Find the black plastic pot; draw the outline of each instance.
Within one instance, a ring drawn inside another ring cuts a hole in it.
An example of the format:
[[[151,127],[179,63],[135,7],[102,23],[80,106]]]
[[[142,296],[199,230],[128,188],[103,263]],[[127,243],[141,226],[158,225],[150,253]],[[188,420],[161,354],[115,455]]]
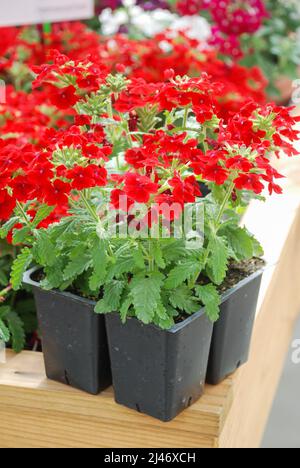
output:
[[[220,320],[214,324],[213,335],[211,345],[207,375],[207,383],[214,385],[218,384],[248,361],[251,340],[256,311],[263,270],[260,270],[239,283],[238,285],[224,294],[221,307]]]
[[[32,286],[36,302],[39,325],[41,333],[46,372],[48,378],[85,391],[92,394],[97,394],[112,384],[104,316],[95,314],[94,309],[95,305],[93,301],[87,300],[70,293],[57,291],[44,291],[33,278],[38,269],[34,268],[25,274],[24,283]]]
[[[198,400],[203,393],[213,326],[203,310],[168,330],[162,330],[153,325],[145,325],[134,318],[129,318],[124,325],[117,314],[107,314],[106,321],[116,402],[164,421],[170,421],[186,408]]]

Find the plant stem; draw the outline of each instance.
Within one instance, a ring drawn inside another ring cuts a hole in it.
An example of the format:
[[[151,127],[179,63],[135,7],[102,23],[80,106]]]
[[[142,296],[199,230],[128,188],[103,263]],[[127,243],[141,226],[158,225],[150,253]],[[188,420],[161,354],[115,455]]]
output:
[[[26,225],[30,228],[32,228],[31,224],[26,213],[23,208],[20,202],[17,201],[16,206],[17,204],[17,207],[21,213],[21,214]]]
[[[94,207],[90,205],[89,200],[88,200],[83,192],[81,192],[81,198],[85,205],[88,211],[96,222],[98,223],[99,222],[99,218]]]
[[[185,109],[183,121],[183,128],[186,128],[187,127],[187,123],[188,119],[189,109],[190,109],[188,105]]]
[[[234,182],[231,182],[225,196],[220,208],[220,210],[216,220],[216,232],[218,231],[220,227],[220,223],[228,202],[231,196],[235,186]]]
[[[149,246],[149,271],[152,272],[154,271],[154,260],[152,252],[152,242],[150,239],[148,244]]]
[[[203,135],[204,133],[203,144],[205,153],[208,152],[209,148],[208,145],[206,141],[207,135],[207,128],[205,127],[203,127]]]
[[[4,298],[6,295],[7,294],[12,290],[12,286],[10,284],[9,286],[5,288],[5,289],[0,292],[0,298]]]
[[[234,182],[230,182],[230,184],[220,208],[215,224],[215,233],[216,235],[222,225],[221,221],[228,202],[231,196],[234,189]],[[211,252],[211,250],[210,241],[207,246],[205,251],[204,256],[201,262],[201,267],[190,284],[190,289],[194,288],[199,277],[201,273],[201,271],[205,270],[209,256]]]

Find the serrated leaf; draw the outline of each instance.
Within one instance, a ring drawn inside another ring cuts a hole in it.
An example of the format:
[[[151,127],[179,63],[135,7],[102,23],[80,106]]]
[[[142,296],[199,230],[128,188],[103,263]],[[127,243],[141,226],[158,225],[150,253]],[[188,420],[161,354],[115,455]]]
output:
[[[186,254],[186,249],[184,243],[181,241],[170,239],[164,246],[163,244],[162,250],[164,259],[167,265],[171,263],[175,262],[179,259],[185,258]]]
[[[206,285],[196,285],[195,290],[197,295],[205,307],[207,315],[212,322],[219,320],[220,309],[219,307],[221,303],[221,298],[215,286],[211,284]]]
[[[98,291],[99,289],[104,283],[105,277],[106,279],[108,258],[106,252],[106,245],[104,241],[98,239],[93,246],[91,251],[93,270],[93,272],[89,280],[89,286],[92,291]]]
[[[163,252],[159,243],[157,242],[156,241],[153,245],[153,249],[152,250],[155,262],[158,267],[162,269],[166,268],[166,263],[163,257]]]
[[[26,240],[31,232],[31,228],[29,226],[25,226],[19,229],[15,229],[13,232],[13,244],[15,245],[24,244]]]
[[[196,274],[200,272],[200,268],[199,264],[194,260],[189,260],[182,263],[171,270],[165,283],[166,289],[175,289],[186,281],[194,278]]]
[[[114,312],[118,312],[120,305],[121,297],[125,287],[125,281],[120,281],[114,280],[104,285],[104,294],[103,298],[97,304],[95,308],[95,312],[100,314],[104,314]]]
[[[13,263],[12,267],[11,276],[11,283],[13,287],[14,290],[18,290],[20,287],[22,283],[25,272],[29,266],[32,260],[32,254],[29,248],[25,247],[20,253]]]
[[[170,329],[174,324],[174,319],[172,314],[168,316],[167,308],[165,308],[163,304],[158,304],[158,306],[156,310],[156,314],[154,318],[154,323],[159,327],[162,329]]]
[[[4,239],[5,238],[6,238],[8,234],[14,226],[18,223],[19,223],[20,219],[19,217],[13,217],[2,226],[1,225],[0,232],[0,238]]]
[[[8,278],[6,274],[3,270],[0,270],[0,285],[2,286],[6,286],[8,283]]]
[[[129,310],[132,305],[132,299],[133,298],[129,297],[122,303],[120,310],[120,315],[122,323],[125,323],[126,321]]]
[[[53,212],[54,208],[54,206],[49,206],[45,204],[43,205],[41,205],[38,210],[32,223],[33,227],[34,228],[35,228],[43,221]]]
[[[170,297],[169,299],[170,303],[175,309],[191,314],[199,311],[200,306],[198,300],[193,296],[193,292],[186,286],[181,286],[170,293]]]
[[[253,248],[253,256],[256,257],[263,257],[264,255],[264,250],[262,246],[258,240],[253,236],[251,237]]]
[[[226,236],[227,241],[233,252],[236,260],[246,260],[252,258],[254,254],[253,242],[251,236],[246,229],[239,227],[233,228],[235,227],[228,227],[221,232]]]
[[[64,272],[63,276],[66,281],[79,276],[91,266],[91,258],[89,254],[87,253],[78,254],[75,257],[70,260],[65,269]]]
[[[57,260],[57,256],[55,250],[55,246],[52,242],[49,237],[48,232],[43,230],[39,230],[34,233],[35,234],[36,242],[33,249],[33,254],[36,259],[38,264],[45,266],[53,266]]]
[[[0,321],[0,339],[5,342],[8,342],[10,338],[10,333],[8,328],[5,324],[1,318]]]
[[[7,321],[9,330],[11,335],[12,343],[13,350],[17,353],[19,353],[24,349],[25,343],[25,336],[24,325],[21,319],[16,312],[12,311],[10,311],[7,315]]]
[[[10,311],[11,310],[10,306],[1,306],[0,309],[0,319],[5,319],[7,315]]]
[[[147,278],[137,277],[133,279],[130,285],[132,301],[133,303],[137,318],[146,324],[151,323],[155,315],[155,313],[159,303],[161,302],[161,289],[164,276],[159,273],[156,273]]]
[[[212,281],[219,286],[222,283],[226,276],[227,269],[228,263],[228,249],[225,241],[223,238],[215,236],[211,239],[209,243],[209,247],[211,252],[210,257],[208,263],[208,268],[207,272]]]
[[[140,269],[144,269],[145,267],[145,262],[143,253],[141,248],[138,246],[137,248],[132,251],[132,254],[136,267]]]
[[[119,278],[125,273],[131,273],[133,270],[135,266],[135,262],[132,256],[129,257],[117,258],[116,263],[110,270],[109,272],[108,279]]]
[[[63,263],[61,259],[62,258],[58,258],[56,264],[51,267],[46,267],[45,269],[45,273],[46,277],[41,281],[41,287],[44,289],[49,290],[59,288],[61,284],[62,284],[64,280],[63,275]]]

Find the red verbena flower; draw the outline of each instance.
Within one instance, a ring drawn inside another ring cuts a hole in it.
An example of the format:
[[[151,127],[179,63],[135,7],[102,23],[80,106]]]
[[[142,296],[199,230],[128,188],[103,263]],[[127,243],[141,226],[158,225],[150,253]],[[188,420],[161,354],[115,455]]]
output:
[[[156,193],[159,187],[157,183],[152,182],[150,178],[146,176],[142,176],[138,174],[131,173],[127,173],[125,176],[125,184],[124,191],[130,198],[136,202],[141,203],[148,203],[150,199],[151,195]]]
[[[76,89],[74,86],[70,86],[62,88],[54,87],[56,86],[51,86],[49,94],[49,98],[52,104],[59,108],[60,109],[67,109],[72,107],[78,102],[79,98],[76,94]]]

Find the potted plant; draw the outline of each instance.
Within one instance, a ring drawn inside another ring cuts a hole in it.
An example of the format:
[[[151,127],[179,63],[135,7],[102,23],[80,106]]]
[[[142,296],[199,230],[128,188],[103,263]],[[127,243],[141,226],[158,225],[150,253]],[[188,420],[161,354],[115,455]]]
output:
[[[205,74],[198,78],[176,77],[172,70],[166,70],[164,82],[152,84],[141,80],[128,80],[123,74],[124,68],[120,65],[118,75],[112,76],[90,60],[75,62],[58,53],[53,53],[53,64],[42,66],[34,87],[45,86],[52,102],[60,108],[74,109],[74,125],[67,129],[45,131],[42,144],[24,158],[18,152],[10,154],[14,163],[6,175],[3,191],[12,217],[2,228],[2,235],[12,229],[14,238],[26,245],[14,263],[11,279],[14,288],[21,286],[23,274],[34,261],[41,269],[29,274],[38,295],[38,305],[42,335],[50,332],[46,353],[52,354],[59,368],[63,368],[66,362],[56,350],[62,348],[68,357],[72,373],[79,374],[75,360],[89,338],[94,344],[95,327],[101,326],[101,343],[105,349],[105,339],[101,318],[105,315],[116,401],[165,421],[173,418],[202,395],[214,321],[218,321],[221,302],[237,290],[231,288],[251,272],[261,270],[261,262],[252,260],[262,253],[261,247],[247,230],[239,225],[239,213],[245,195],[260,196],[266,184],[271,192],[281,193],[276,181],[281,175],[271,166],[270,154],[283,149],[291,155],[295,154],[292,143],[299,135],[293,128],[295,121],[287,110],[272,105],[262,106],[250,102],[225,122],[219,116],[218,98],[222,93],[222,86],[211,82]],[[85,353],[85,360],[107,361],[107,354],[96,348]],[[241,328],[224,347],[231,348],[248,332]],[[68,316],[67,323],[70,329],[66,335],[63,317],[54,310],[58,302]],[[210,186],[211,193],[203,198],[198,186],[201,180]],[[236,263],[243,272],[239,275],[231,275]],[[67,381],[74,385],[75,378],[67,372]],[[91,309],[95,306],[96,314],[92,325]],[[77,314],[77,307],[84,309]]]

